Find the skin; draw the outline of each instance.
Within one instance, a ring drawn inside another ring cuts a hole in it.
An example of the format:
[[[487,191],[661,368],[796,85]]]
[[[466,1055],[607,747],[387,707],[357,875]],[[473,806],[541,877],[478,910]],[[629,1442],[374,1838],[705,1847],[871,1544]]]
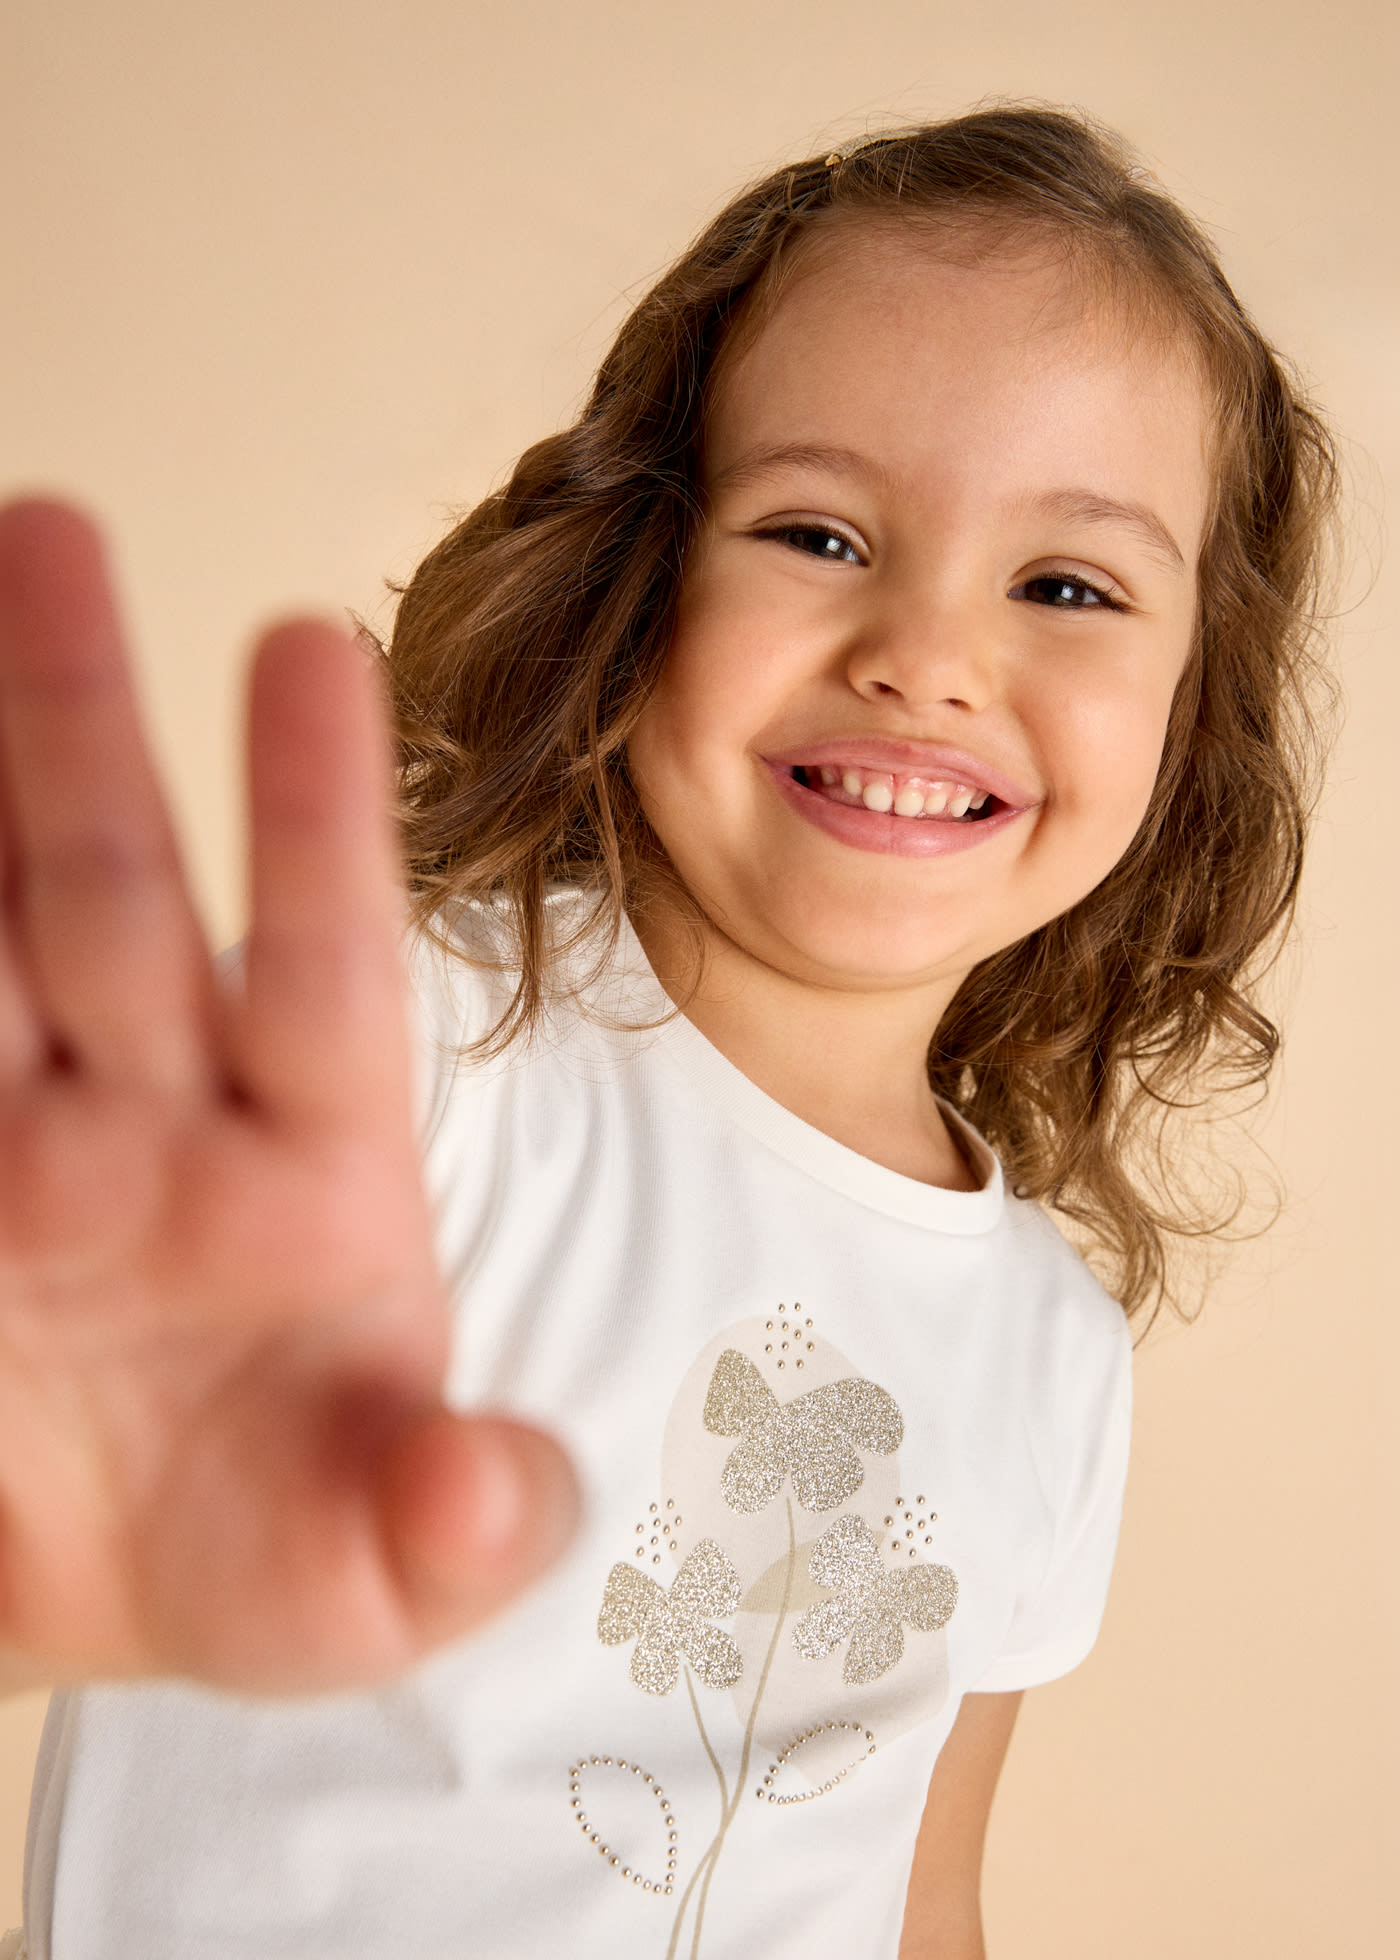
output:
[[[931,1782],[915,1850],[898,1960],[985,1960],[981,1915],[980,1884],[984,1845],[993,1798],[1022,1698],[1020,1693],[967,1695],[939,1757]]]
[[[439,1401],[450,1324],[420,1181],[400,957],[401,899],[381,705],[367,664],[345,636],[313,621],[283,626],[260,644],[251,695],[252,919],[241,991],[217,985],[141,729],[113,600],[94,530],[76,511],[30,502],[0,513],[0,1432],[0,1681],[9,1688],[94,1677],[172,1675],[267,1691],[326,1688],[379,1678],[496,1611],[558,1553],[574,1520],[574,1482],[554,1443],[503,1419],[458,1420]]]
[[[679,925],[662,911],[637,922],[651,960],[702,1033],[775,1099],[830,1136],[891,1169],[934,1184],[967,1189],[973,1180],[928,1087],[924,1059],[931,1034],[971,967],[1071,907],[1101,881],[1129,845],[1151,797],[1175,688],[1189,657],[1210,488],[1208,410],[1195,370],[1159,338],[1091,299],[1062,265],[1041,256],[947,254],[930,235],[892,226],[833,236],[796,269],[769,316],[721,373],[706,433],[707,522],[687,569],[675,641],[628,752],[645,813],[703,915],[704,963],[696,976]],[[1016,788],[1015,814],[966,849],[930,857],[857,847],[802,815],[776,779],[811,749],[874,741],[950,745]],[[910,1883],[901,1960],[979,1960],[984,1951],[978,1897],[983,1839],[1019,1696],[969,1696],[937,1763]]]
[[[704,915],[705,972],[684,1011],[723,1052],[787,1108],[878,1163],[933,1183],[964,1184],[968,1175],[929,1094],[922,1060],[931,1034],[970,967],[1070,907],[1101,880],[1130,843],[1151,795],[1174,689],[1188,657],[1196,604],[1195,566],[1208,507],[1207,412],[1196,376],[1177,355],[1086,298],[1060,265],[1031,257],[954,263],[925,235],[883,227],[830,240],[789,283],[770,317],[723,375],[706,429],[709,519],[686,572],[675,642],[628,752],[645,813]],[[955,745],[1025,788],[1030,804],[1018,820],[968,851],[926,860],[853,849],[793,814],[765,762],[832,739],[872,737]],[[1147,509],[1176,544],[1171,557],[1127,519],[1065,515],[1044,501],[1068,490]],[[660,915],[638,923],[653,964],[679,992],[691,980],[675,923]],[[1066,581],[1088,581],[1118,606],[1049,602]],[[796,446],[832,454],[745,469],[751,458]]]

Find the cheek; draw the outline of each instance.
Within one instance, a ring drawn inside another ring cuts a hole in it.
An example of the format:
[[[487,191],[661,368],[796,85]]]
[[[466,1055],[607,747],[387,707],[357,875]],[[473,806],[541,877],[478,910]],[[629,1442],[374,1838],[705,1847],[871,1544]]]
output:
[[[697,825],[713,824],[717,778],[726,775],[732,745],[724,740],[729,693],[723,676],[700,653],[694,642],[676,637],[660,677],[630,737],[627,750],[629,771],[644,813],[669,855],[684,856]]]
[[[668,703],[668,715],[697,747],[712,744],[747,745],[774,716],[780,715],[823,662],[830,633],[830,597],[784,578],[740,541],[722,540],[712,548],[697,578],[684,590],[657,695]]]
[[[1053,773],[1057,800],[1063,811],[1084,826],[1100,852],[1122,854],[1147,808],[1157,778],[1170,712],[1175,681],[1154,675],[1081,695],[1063,717]]]
[[[657,798],[689,777],[696,767],[696,753],[705,747],[704,717],[707,694],[678,646],[671,649],[659,680],[636,725],[628,744],[629,766],[644,802]]]
[[[714,607],[680,617],[659,680],[636,726],[628,748],[635,770],[652,772],[654,789],[663,789],[662,770],[670,783],[686,782],[693,791],[717,774],[728,776],[737,766],[766,714],[766,665],[755,648],[753,636],[726,629],[727,621]]]

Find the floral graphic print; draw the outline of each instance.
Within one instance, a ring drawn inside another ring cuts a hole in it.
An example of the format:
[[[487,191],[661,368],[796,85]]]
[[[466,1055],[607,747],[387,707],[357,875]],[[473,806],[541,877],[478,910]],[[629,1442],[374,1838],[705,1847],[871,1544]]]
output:
[[[755,1512],[772,1502],[789,1476],[799,1504],[811,1513],[836,1509],[861,1485],[865,1475],[856,1447],[886,1455],[898,1448],[903,1434],[902,1418],[892,1396],[872,1383],[855,1377],[813,1389],[783,1406],[751,1360],[730,1348],[719,1357],[704,1408],[704,1424],[714,1435],[743,1437],[725,1463],[721,1486],[725,1499],[736,1511]]]
[[[904,1654],[904,1624],[930,1633],[944,1626],[952,1616],[957,1600],[957,1578],[947,1566],[923,1564],[890,1570],[882,1563],[878,1541],[869,1526],[858,1516],[842,1515],[828,1529],[814,1547],[809,1562],[810,1577],[834,1595],[809,1610],[795,1627],[792,1641],[800,1654],[813,1660],[845,1640],[849,1642],[842,1678],[852,1686],[872,1683],[898,1664]]]
[[[598,1621],[598,1638],[608,1646],[636,1638],[630,1673],[635,1684],[649,1694],[668,1694],[678,1681],[679,1657],[683,1653],[704,1685],[721,1690],[735,1684],[742,1672],[742,1660],[734,1638],[709,1622],[734,1615],[740,1600],[739,1576],[720,1547],[708,1538],[695,1547],[678,1572],[668,1594],[651,1576],[624,1562],[615,1563],[609,1576]]]
[[[667,1419],[662,1449],[662,1499],[650,1506],[655,1531],[638,1525],[635,1557],[657,1565],[682,1560],[669,1587],[638,1564],[619,1559],[606,1575],[596,1636],[608,1648],[632,1641],[631,1680],[646,1696],[666,1697],[683,1681],[701,1751],[715,1779],[719,1817],[682,1886],[674,1846],[691,1828],[679,1807],[667,1822],[670,1864],[665,1882],[647,1883],[611,1849],[602,1825],[581,1809],[580,1764],[662,1788],[630,1755],[582,1755],[572,1770],[571,1799],[586,1840],[645,1895],[677,1898],[665,1960],[700,1960],[707,1904],[724,1845],[748,1798],[753,1818],[801,1815],[812,1800],[831,1797],[881,1744],[936,1713],[947,1696],[947,1663],[940,1631],[954,1614],[958,1582],[948,1566],[929,1564],[911,1532],[891,1530],[906,1500],[896,1458],[905,1424],[893,1395],[861,1375],[792,1308],[742,1323],[710,1342],[683,1379]],[[760,1780],[754,1749],[772,1750],[772,1766]],[[703,1690],[725,1694],[720,1705],[703,1701]],[[803,1521],[841,1512],[823,1528]],[[907,1634],[920,1643],[912,1668]]]

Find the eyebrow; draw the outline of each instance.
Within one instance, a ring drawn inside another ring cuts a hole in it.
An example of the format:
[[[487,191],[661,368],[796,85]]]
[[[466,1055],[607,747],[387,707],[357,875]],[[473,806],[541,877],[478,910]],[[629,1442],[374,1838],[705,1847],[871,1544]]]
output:
[[[746,452],[713,478],[712,488],[732,488],[758,481],[788,469],[812,469],[831,475],[848,476],[886,490],[898,488],[894,478],[880,463],[860,452],[840,445],[795,442],[760,446]]]
[[[1091,490],[1074,488],[1053,491],[1025,501],[1021,509],[1072,524],[1110,526],[1131,531],[1140,543],[1174,571],[1185,572],[1186,562],[1180,547],[1162,519],[1148,506],[1139,502],[1114,499]]]
[[[1163,520],[1147,504],[1113,498],[1087,488],[1062,488],[1024,500],[1018,507],[1024,514],[1041,515],[1063,523],[1120,528],[1128,531],[1173,572],[1186,571],[1185,555]],[[756,482],[790,469],[811,469],[835,476],[847,476],[886,491],[898,492],[897,480],[874,458],[840,445],[796,442],[761,446],[746,452],[713,478],[712,489],[731,489]]]

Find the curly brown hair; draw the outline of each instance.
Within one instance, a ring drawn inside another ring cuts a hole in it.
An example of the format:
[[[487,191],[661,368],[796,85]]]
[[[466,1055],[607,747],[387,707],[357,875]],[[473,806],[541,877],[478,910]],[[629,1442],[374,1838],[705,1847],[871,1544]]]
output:
[[[582,929],[606,960],[624,916],[666,872],[627,775],[625,746],[666,655],[687,547],[704,515],[699,481],[704,412],[719,357],[760,315],[795,247],[834,222],[884,216],[1057,245],[1135,307],[1193,343],[1214,405],[1217,482],[1200,564],[1197,638],[1175,696],[1154,795],[1133,844],[1104,882],[1066,913],[974,968],[930,1042],[929,1082],[991,1140],[1015,1186],[1076,1222],[1102,1256],[1111,1286],[1129,1312],[1164,1296],[1171,1239],[1225,1223],[1163,1178],[1162,1122],[1176,1107],[1220,1088],[1263,1085],[1280,1038],[1251,992],[1292,916],[1328,698],[1317,651],[1317,625],[1338,468],[1326,425],[1234,295],[1206,236],[1109,131],[1077,112],[1014,103],[872,138],[852,150],[782,168],[737,196],[639,303],[618,334],[577,423],[530,448],[507,481],[439,543],[403,590],[387,661],[400,741],[407,849],[416,916],[428,931],[463,901],[491,899],[519,977],[510,1007],[483,1047],[497,1051],[534,1024],[557,977],[545,896],[562,883],[596,895]]]

